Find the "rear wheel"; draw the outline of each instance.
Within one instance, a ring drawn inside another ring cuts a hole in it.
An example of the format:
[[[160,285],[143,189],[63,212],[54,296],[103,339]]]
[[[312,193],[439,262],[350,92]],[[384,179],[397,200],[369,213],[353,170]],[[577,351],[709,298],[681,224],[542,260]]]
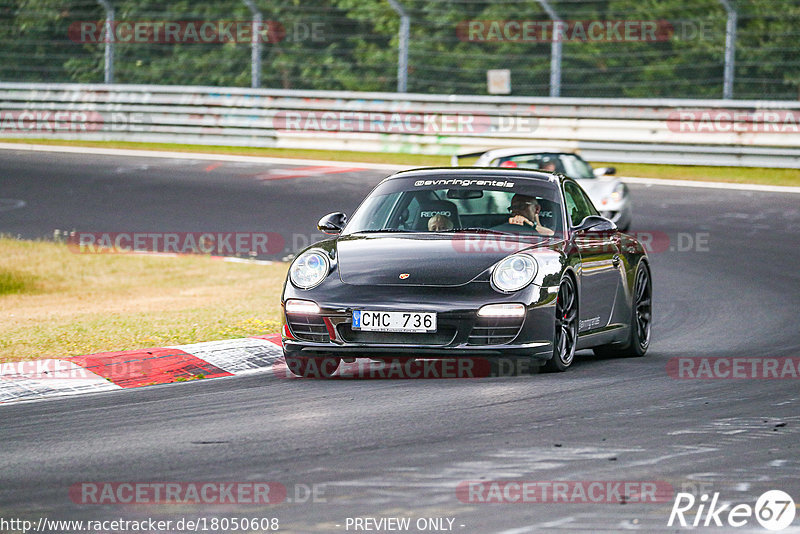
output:
[[[559,289],[556,304],[555,328],[553,357],[544,364],[545,370],[553,372],[562,372],[567,370],[573,362],[577,343],[578,325],[578,305],[577,290],[574,282],[571,277],[566,276],[562,279]]]
[[[339,366],[340,358],[325,356],[295,356],[285,355],[285,359],[287,367],[293,374],[305,378],[331,378]]]
[[[593,348],[594,353],[599,356],[624,357],[643,357],[649,348],[652,317],[652,284],[649,270],[646,264],[640,263],[636,275],[632,303],[632,309],[629,338],[626,343],[619,345],[606,345]]]

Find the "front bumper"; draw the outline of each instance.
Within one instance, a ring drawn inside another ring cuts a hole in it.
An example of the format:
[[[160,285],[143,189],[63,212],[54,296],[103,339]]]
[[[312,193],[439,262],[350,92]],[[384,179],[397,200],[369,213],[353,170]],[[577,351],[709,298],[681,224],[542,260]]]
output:
[[[629,200],[624,202],[606,207],[599,208],[601,215],[609,219],[616,224],[619,228],[624,229],[629,226],[632,218],[632,211]]]
[[[377,304],[370,299],[350,298],[346,301],[332,302],[315,300],[310,293],[290,296],[313,301],[321,308],[319,314],[308,315],[284,314],[283,344],[286,355],[291,355],[388,358],[395,355],[423,358],[450,358],[478,356],[495,357],[523,356],[545,360],[552,356],[553,346],[556,292],[548,288],[531,287],[522,294],[502,295],[495,293],[451,296],[451,300],[431,289],[411,290],[405,289],[402,294],[388,295]],[[352,329],[352,312],[356,309],[366,309],[392,311],[420,311],[437,313],[437,332],[428,334],[365,332]],[[526,306],[525,316],[517,318],[490,318],[478,316],[478,310],[482,305],[503,302],[523,302]]]

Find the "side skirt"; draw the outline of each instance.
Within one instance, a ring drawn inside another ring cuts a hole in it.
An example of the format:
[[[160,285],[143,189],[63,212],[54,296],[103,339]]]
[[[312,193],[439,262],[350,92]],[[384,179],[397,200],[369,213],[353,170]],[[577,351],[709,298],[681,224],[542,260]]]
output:
[[[576,349],[579,350],[617,342],[625,342],[628,338],[630,329],[630,325],[620,324],[615,324],[607,326],[603,330],[585,334],[579,336]]]

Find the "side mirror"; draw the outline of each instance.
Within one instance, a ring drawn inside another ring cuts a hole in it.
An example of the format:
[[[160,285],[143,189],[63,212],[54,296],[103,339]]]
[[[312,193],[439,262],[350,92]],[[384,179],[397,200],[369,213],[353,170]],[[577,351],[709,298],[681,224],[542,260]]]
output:
[[[607,175],[615,175],[616,173],[616,168],[614,167],[602,167],[604,168],[599,168],[593,169],[593,172],[595,177],[599,177]]]
[[[339,235],[346,225],[347,217],[344,213],[338,212],[331,213],[321,218],[317,225],[318,230],[329,235]]]
[[[617,230],[616,224],[610,220],[601,216],[595,215],[591,215],[584,218],[578,226],[573,229],[577,232],[589,232],[594,233],[611,232]]]

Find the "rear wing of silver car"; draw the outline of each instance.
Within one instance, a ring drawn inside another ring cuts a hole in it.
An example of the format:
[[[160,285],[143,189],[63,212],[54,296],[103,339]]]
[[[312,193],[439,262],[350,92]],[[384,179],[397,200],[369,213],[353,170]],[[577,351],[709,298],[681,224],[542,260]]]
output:
[[[483,151],[471,153],[461,154],[453,154],[451,157],[451,166],[459,166],[459,162],[461,159],[479,157],[489,151],[484,149]]]

